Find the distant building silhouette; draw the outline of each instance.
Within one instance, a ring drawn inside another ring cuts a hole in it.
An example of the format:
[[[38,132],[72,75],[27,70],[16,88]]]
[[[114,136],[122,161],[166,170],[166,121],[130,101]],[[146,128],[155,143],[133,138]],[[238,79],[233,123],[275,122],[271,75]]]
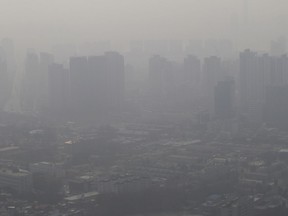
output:
[[[39,71],[40,71],[40,67],[39,58],[37,54],[33,52],[29,52],[26,56],[25,63],[25,75],[23,81],[23,88],[21,102],[22,106],[22,110],[26,112],[32,112],[36,111],[38,107],[38,103],[40,88],[40,79],[41,77]]]
[[[232,80],[228,80],[224,81],[220,81],[215,88],[214,97],[215,104],[214,107],[215,111],[214,114],[216,118],[221,119],[229,119],[235,116],[235,82]]]
[[[16,68],[15,53],[13,40],[8,38],[4,38],[1,42],[1,52],[0,56],[1,60],[1,74],[0,83],[1,87],[0,88],[0,101],[0,109],[5,109],[5,107],[11,98],[13,93],[15,77],[16,73]]]
[[[282,55],[280,56],[275,56],[271,57],[270,64],[270,73],[269,80],[268,84],[274,86],[280,86],[287,85],[288,83],[288,58],[286,55]]]
[[[264,119],[268,126],[277,128],[288,131],[288,117],[287,113],[288,107],[288,85],[284,85],[286,86],[268,86],[266,89],[266,100],[264,108]]]
[[[107,71],[108,77],[107,82],[108,80],[107,86],[109,86],[107,90],[108,94],[108,100],[109,108],[113,111],[118,112],[118,110],[122,108],[123,103],[125,99],[125,70],[124,57],[118,53],[116,52],[107,52],[105,55],[106,60],[107,64]]]
[[[48,84],[49,78],[48,76],[49,66],[54,63],[54,57],[52,54],[48,53],[41,52],[39,56],[39,64],[40,81],[39,79],[40,84],[39,95],[40,95],[39,102],[43,107],[48,107],[49,99],[49,88]]]
[[[249,50],[245,50],[244,52],[240,53],[240,62],[239,81],[240,103],[240,114],[242,114],[252,121],[257,122],[262,122],[262,116],[261,111],[264,103],[265,93],[265,88],[267,84],[268,80],[266,79],[270,72],[269,70],[270,66],[270,57],[266,55],[261,57],[256,53]]]
[[[6,59],[1,56],[0,57],[0,110],[3,110],[5,107],[11,96],[12,87],[12,83],[10,79],[11,78],[9,74],[7,66],[7,62],[4,60]]]
[[[214,110],[214,89],[220,79],[221,70],[221,65],[222,63],[220,58],[215,56],[211,56],[204,59],[203,71],[202,86],[203,106],[203,108],[211,114],[213,114]]]
[[[71,102],[72,118],[75,120],[93,121],[97,120],[108,121],[109,118],[118,118],[122,108],[125,98],[125,84],[124,61],[124,57],[116,52],[108,52],[103,56],[77,57],[70,58],[70,70]]]
[[[88,97],[89,89],[89,83],[90,79],[88,70],[87,57],[73,57],[71,58],[70,59],[70,85],[71,95],[70,99],[71,111],[71,118],[75,121],[80,120],[86,117],[88,118],[88,116],[86,116],[88,107],[87,106],[89,103],[90,98]]]
[[[156,55],[149,59],[149,82],[150,86],[149,86],[152,97],[163,97],[165,94],[165,78],[169,64],[168,60],[165,58],[158,55]]]
[[[249,50],[245,50],[244,52],[240,53],[240,63],[239,80],[239,84],[240,102],[239,100],[240,114],[246,115],[250,120],[258,122],[262,122],[262,115],[263,107],[267,98],[267,93],[266,86],[277,86],[279,87],[288,85],[288,59],[286,55],[278,56],[270,56],[267,54],[259,55],[255,52]]]
[[[69,113],[70,109],[69,104],[70,95],[69,70],[64,68],[63,65],[54,63],[54,64],[49,65],[48,79],[49,93],[49,113],[52,118],[58,121],[65,121],[69,120]]]

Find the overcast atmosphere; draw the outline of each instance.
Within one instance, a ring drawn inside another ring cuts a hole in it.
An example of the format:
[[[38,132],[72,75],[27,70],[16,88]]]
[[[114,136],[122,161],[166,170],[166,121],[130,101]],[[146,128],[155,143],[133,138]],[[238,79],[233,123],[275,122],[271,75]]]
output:
[[[288,216],[288,113],[288,0],[6,0],[0,0],[0,216],[273,216]]]
[[[241,35],[241,44],[247,46],[252,43],[259,48],[267,48],[264,44],[272,38],[276,38],[287,33],[287,21],[288,13],[287,9],[288,3],[284,0],[176,0],[63,0],[1,0],[0,21],[1,33],[16,40],[15,41],[28,46],[43,45],[49,45],[54,43],[73,42],[79,42],[108,39],[115,41],[127,41],[133,39],[169,39],[220,38],[229,38],[234,39],[236,32]],[[246,32],[250,36],[243,36]]]

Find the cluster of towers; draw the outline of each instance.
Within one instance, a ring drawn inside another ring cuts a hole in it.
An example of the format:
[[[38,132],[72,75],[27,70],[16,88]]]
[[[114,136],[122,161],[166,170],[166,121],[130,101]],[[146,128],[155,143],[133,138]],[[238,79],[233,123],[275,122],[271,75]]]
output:
[[[172,111],[194,110],[204,112],[212,119],[224,119],[241,118],[251,122],[268,123],[272,126],[284,128],[288,128],[288,120],[285,113],[288,108],[288,57],[285,55],[275,55],[261,54],[248,50],[241,52],[238,59],[232,60],[224,60],[215,56],[204,58],[203,61],[194,56],[187,56],[182,63],[178,63],[171,61],[159,56],[155,56],[150,59],[150,72],[149,77],[151,101],[155,103],[153,108],[159,110],[159,106],[164,111]]]
[[[235,88],[234,77],[238,65],[234,61],[230,62],[222,61],[220,57],[213,56],[205,58],[203,64],[197,56],[189,55],[180,63],[173,62],[159,56],[155,56],[150,59],[149,66],[149,79],[150,87],[149,89],[151,97],[158,105],[163,110],[168,111],[170,107],[173,111],[183,111],[187,112],[198,111],[204,111],[211,114],[211,115],[232,117],[232,108],[234,101],[230,98],[234,97]],[[229,101],[226,107],[229,111],[230,114],[219,114],[221,108],[215,107],[215,105],[223,106],[224,103],[216,103],[215,99],[224,100],[226,96]],[[226,92],[228,89],[229,93]]]
[[[53,56],[49,54],[43,53],[39,55],[32,53],[27,54],[24,80],[23,85],[22,109],[27,112],[43,111],[44,113],[57,119],[87,122],[102,121],[108,121],[108,118],[116,116],[123,106],[125,90],[124,57],[116,52],[108,52],[101,56],[77,57],[70,57],[69,64],[68,68],[62,64],[54,63]]]
[[[239,92],[239,109],[240,113],[245,114],[248,119],[261,122],[267,122],[276,127],[284,128],[288,128],[287,122],[288,122],[286,111],[288,108],[287,104],[288,94],[287,87],[288,89],[288,57],[285,55],[278,56],[260,55],[255,52],[251,52],[249,49],[240,54]]]
[[[190,55],[181,51],[181,43],[174,42],[170,44],[170,55],[152,55],[144,49],[142,43],[134,43],[130,53],[127,53],[123,56],[116,52],[100,52],[104,54],[70,57],[69,61],[62,64],[59,60],[55,60],[53,54],[43,53],[38,54],[32,51],[28,52],[26,56],[23,77],[19,79],[22,84],[14,85],[16,66],[14,54],[13,42],[7,38],[1,41],[0,52],[0,111],[5,109],[15,94],[15,86],[19,89],[17,96],[21,111],[28,113],[37,113],[57,120],[105,123],[123,117],[123,111],[137,109],[157,113],[177,113],[202,114],[210,120],[245,119],[250,122],[267,123],[273,127],[288,128],[288,119],[286,113],[288,109],[288,58],[285,54],[285,39],[280,39],[271,43],[271,54],[262,54],[248,50],[241,52],[238,57],[230,56],[231,58],[216,55],[208,57]],[[135,94],[132,99],[128,87],[131,77],[144,70],[148,73],[147,80],[142,77],[142,85],[134,86],[142,94]],[[152,48],[161,50],[161,46],[153,44],[147,48]]]

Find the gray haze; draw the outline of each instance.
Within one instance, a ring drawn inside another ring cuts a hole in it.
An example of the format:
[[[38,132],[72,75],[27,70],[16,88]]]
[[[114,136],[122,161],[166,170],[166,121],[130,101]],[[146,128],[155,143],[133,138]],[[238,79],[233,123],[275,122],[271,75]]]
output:
[[[34,216],[38,215],[67,216],[246,216],[288,216],[288,22],[288,0],[0,0],[0,216]]]
[[[267,49],[267,41],[278,37],[287,35],[287,21],[288,13],[287,9],[288,3],[284,0],[176,0],[80,0],[1,0],[0,19],[1,35],[13,38],[15,42],[26,47],[48,47],[52,44],[65,42],[77,43],[100,40],[110,40],[116,43],[136,39],[190,39],[225,38],[232,39],[238,43],[240,48],[253,47],[260,49]]]

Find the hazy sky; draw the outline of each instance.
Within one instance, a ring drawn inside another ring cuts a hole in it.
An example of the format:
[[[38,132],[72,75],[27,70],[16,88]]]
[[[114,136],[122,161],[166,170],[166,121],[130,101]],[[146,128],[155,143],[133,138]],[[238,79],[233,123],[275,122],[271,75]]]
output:
[[[101,40],[162,39],[218,38],[235,37],[249,44],[254,43],[260,46],[266,41],[286,34],[288,14],[288,0],[248,0],[248,26],[243,16],[245,10],[243,4],[244,0],[0,0],[0,31],[3,37],[11,37],[20,43],[24,43],[28,46],[37,46],[55,43],[72,42],[79,42]]]

